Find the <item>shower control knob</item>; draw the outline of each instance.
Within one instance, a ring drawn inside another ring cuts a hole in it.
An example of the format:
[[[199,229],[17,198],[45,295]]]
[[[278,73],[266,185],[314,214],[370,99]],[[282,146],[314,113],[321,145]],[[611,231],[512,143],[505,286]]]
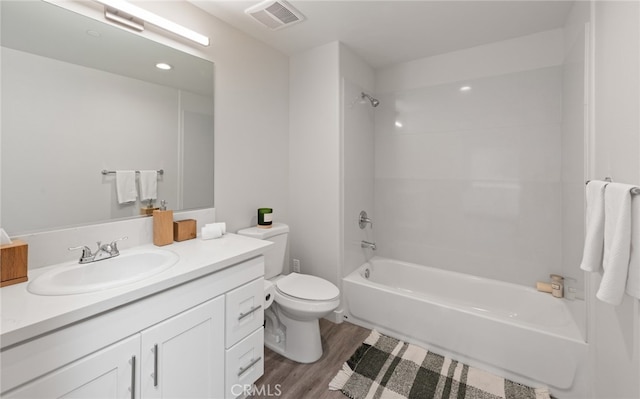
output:
[[[372,221],[368,216],[366,212],[367,211],[361,211],[359,215],[359,225],[360,229],[364,229],[365,228],[367,223],[371,225],[373,228]]]

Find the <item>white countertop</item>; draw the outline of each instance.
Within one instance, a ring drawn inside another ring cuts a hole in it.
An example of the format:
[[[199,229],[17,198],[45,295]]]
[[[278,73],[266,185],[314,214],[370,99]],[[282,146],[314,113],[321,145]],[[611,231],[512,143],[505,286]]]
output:
[[[198,238],[161,247],[157,247],[151,244],[137,247],[131,249],[159,248],[175,252],[181,258],[174,266],[145,280],[105,290],[90,293],[56,296],[43,296],[30,293],[27,289],[28,282],[4,287],[0,289],[0,346],[4,348],[29,339],[50,331],[183,283],[221,270],[238,263],[263,254],[273,243],[233,234],[226,234],[219,239],[205,240]],[[47,271],[49,267],[29,271],[29,281]],[[121,253],[125,254],[128,248],[121,248]]]

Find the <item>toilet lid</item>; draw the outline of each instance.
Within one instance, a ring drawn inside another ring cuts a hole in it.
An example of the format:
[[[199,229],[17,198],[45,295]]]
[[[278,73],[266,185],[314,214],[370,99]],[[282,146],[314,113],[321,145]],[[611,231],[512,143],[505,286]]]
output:
[[[300,299],[321,301],[334,299],[339,296],[339,289],[330,282],[318,277],[296,273],[292,273],[276,282],[277,288],[283,293]]]

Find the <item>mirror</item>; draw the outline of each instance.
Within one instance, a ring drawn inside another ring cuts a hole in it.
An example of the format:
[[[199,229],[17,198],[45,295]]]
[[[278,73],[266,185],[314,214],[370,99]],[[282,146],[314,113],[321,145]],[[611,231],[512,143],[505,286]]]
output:
[[[1,71],[2,87],[1,110],[1,226],[11,235],[100,222],[141,215],[141,208],[148,207],[148,201],[121,204],[117,202],[115,174],[102,174],[102,170],[163,170],[157,181],[157,204],[164,199],[169,209],[180,210],[213,207],[213,63],[166,46],[119,28],[45,2],[1,1]],[[155,67],[159,61],[173,66],[168,72]]]

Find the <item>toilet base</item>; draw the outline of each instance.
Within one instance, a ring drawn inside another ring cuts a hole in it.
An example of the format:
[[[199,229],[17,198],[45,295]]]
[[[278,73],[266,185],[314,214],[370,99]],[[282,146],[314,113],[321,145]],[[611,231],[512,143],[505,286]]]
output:
[[[269,326],[265,331],[265,346],[275,352],[291,360],[301,363],[312,363],[320,359],[323,353],[318,319],[307,321],[300,321],[289,318],[281,311],[276,310],[281,326]],[[274,311],[273,306],[264,312]]]

